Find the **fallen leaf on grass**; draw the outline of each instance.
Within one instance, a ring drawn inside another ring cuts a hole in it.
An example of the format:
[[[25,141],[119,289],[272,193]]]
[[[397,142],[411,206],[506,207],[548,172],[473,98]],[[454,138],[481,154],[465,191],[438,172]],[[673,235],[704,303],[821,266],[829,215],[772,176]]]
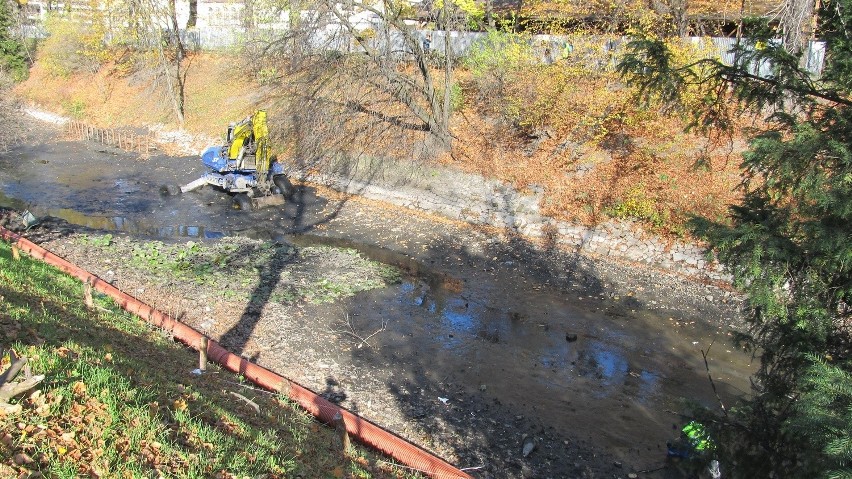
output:
[[[149,415],[152,419],[156,419],[158,417],[159,413],[159,406],[158,402],[153,402],[148,404],[149,410]]]
[[[180,399],[175,400],[173,404],[175,410],[178,411],[184,411],[187,409],[187,405],[186,401],[182,398],[178,398]]]
[[[76,359],[78,357],[78,353],[68,348],[63,346],[56,349],[56,354],[61,357],[64,358]]]
[[[86,394],[87,388],[85,384],[81,381],[76,381],[76,382],[72,384],[72,388],[71,388],[73,393],[78,396],[83,396]]]

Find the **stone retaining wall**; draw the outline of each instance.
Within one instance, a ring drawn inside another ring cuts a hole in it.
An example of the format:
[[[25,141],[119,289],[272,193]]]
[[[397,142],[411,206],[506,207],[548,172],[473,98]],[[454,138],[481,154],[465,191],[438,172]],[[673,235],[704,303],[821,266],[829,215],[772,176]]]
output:
[[[688,275],[729,282],[731,278],[716,261],[707,261],[707,249],[691,244],[666,241],[644,232],[639,226],[627,221],[612,220],[592,228],[551,219],[541,215],[539,205],[544,191],[539,187],[531,186],[528,193],[522,193],[501,182],[448,168],[418,165],[388,160],[362,160],[353,165],[341,162],[324,166],[321,171],[291,168],[292,175],[333,189],[414,209],[438,214],[471,223],[511,229],[524,236],[538,238],[548,236],[557,243],[574,247],[585,253],[637,262]]]

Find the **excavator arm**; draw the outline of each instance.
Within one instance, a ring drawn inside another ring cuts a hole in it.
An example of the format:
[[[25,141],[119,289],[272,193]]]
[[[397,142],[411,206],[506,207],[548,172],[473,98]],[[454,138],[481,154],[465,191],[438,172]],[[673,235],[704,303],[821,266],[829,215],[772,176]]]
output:
[[[246,156],[254,155],[254,167],[259,175],[264,175],[269,171],[268,130],[265,110],[258,110],[253,115],[234,125],[229,126],[227,138],[228,144],[227,148],[229,160],[236,162],[236,169],[244,169]]]

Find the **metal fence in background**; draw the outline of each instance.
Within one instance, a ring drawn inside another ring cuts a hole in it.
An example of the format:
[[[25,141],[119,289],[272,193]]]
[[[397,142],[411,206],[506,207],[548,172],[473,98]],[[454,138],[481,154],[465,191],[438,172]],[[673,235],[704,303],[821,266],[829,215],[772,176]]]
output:
[[[239,29],[197,29],[182,32],[182,36],[188,45],[200,50],[218,50],[237,47],[248,41],[261,41],[273,39],[277,31],[270,29],[254,31],[249,35]],[[450,46],[454,55],[463,57],[477,44],[486,40],[489,33],[433,30],[418,29],[415,33],[421,42],[428,50],[443,53],[446,35],[450,36]],[[572,37],[556,35],[534,35],[528,38],[531,45],[542,62],[558,61],[566,53],[566,46],[572,42]],[[694,43],[710,42],[711,53],[727,64],[732,64],[734,60],[732,50],[736,43],[736,38],[720,37],[692,37],[685,40]],[[815,76],[821,75],[825,60],[826,44],[821,41],[811,41],[806,54],[805,68]],[[596,46],[596,50],[604,54],[616,54],[618,48],[629,40],[626,37],[586,36],[581,38],[584,44]],[[333,44],[340,49],[341,40],[331,41],[329,37],[334,34],[327,31],[317,33],[316,45],[324,45],[328,49]],[[401,35],[391,36],[390,43],[387,47],[389,51],[406,51],[407,49]],[[752,73],[767,76],[771,74],[771,65],[767,63],[751,66]],[[348,52],[354,48],[342,48]]]
[[[181,30],[180,35],[185,44],[193,50],[218,51],[239,48],[250,42],[267,42],[283,35],[285,31],[269,28],[257,28],[248,32],[241,28],[202,27],[189,30]],[[629,39],[625,37],[589,36],[577,37],[553,35],[532,35],[529,41],[540,61],[547,63],[562,59],[568,50],[574,50],[570,43],[581,41],[586,48],[590,46],[604,57],[617,55],[617,49]],[[477,44],[486,40],[489,33],[433,30],[418,29],[415,33],[422,45],[428,50],[443,54],[445,38],[448,34],[453,55],[463,57]],[[345,52],[358,51],[354,41],[343,37],[340,31],[326,28],[317,30],[311,42],[315,48]],[[726,64],[732,64],[734,60],[732,49],[738,40],[726,37],[693,37],[686,40],[698,44],[704,42],[710,46],[710,54],[719,58]],[[806,54],[805,68],[814,76],[821,75],[825,62],[826,44],[821,41],[811,41]],[[391,52],[404,52],[410,50],[398,33],[385,40],[384,48]],[[43,38],[48,35],[42,27],[35,25],[22,26],[21,34],[29,38]],[[750,66],[751,72],[762,76],[771,75],[772,65],[765,63]]]

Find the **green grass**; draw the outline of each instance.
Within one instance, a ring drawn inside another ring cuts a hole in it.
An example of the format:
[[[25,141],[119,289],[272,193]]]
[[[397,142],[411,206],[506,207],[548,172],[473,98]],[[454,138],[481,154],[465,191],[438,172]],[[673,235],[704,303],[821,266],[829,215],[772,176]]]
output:
[[[212,243],[165,243],[161,241],[138,242],[106,235],[85,235],[75,239],[95,254],[126,258],[135,271],[142,272],[155,283],[170,284],[177,282],[193,284],[205,290],[205,294],[229,300],[251,300],[262,293],[276,302],[294,304],[303,301],[314,303],[330,303],[366,290],[384,287],[401,281],[401,273],[398,268],[363,258],[355,249],[312,246],[301,248],[231,237]]]
[[[89,310],[83,302],[83,286],[79,281],[25,255],[14,261],[8,244],[0,242],[0,344],[29,359],[33,374],[45,374],[45,379],[34,391],[12,400],[24,408],[18,413],[0,416],[0,477],[36,472],[55,478],[94,477],[278,478],[291,477],[355,477],[360,478],[415,477],[403,469],[388,466],[384,459],[357,446],[344,456],[331,432],[285,398],[242,386],[238,378],[215,368],[200,378],[189,373],[196,367],[197,355],[119,308],[108,297],[95,297],[96,308]],[[249,398],[261,407],[260,415],[229,392],[233,391]],[[8,365],[8,356],[0,359],[0,371]],[[109,247],[108,240],[99,246]]]

